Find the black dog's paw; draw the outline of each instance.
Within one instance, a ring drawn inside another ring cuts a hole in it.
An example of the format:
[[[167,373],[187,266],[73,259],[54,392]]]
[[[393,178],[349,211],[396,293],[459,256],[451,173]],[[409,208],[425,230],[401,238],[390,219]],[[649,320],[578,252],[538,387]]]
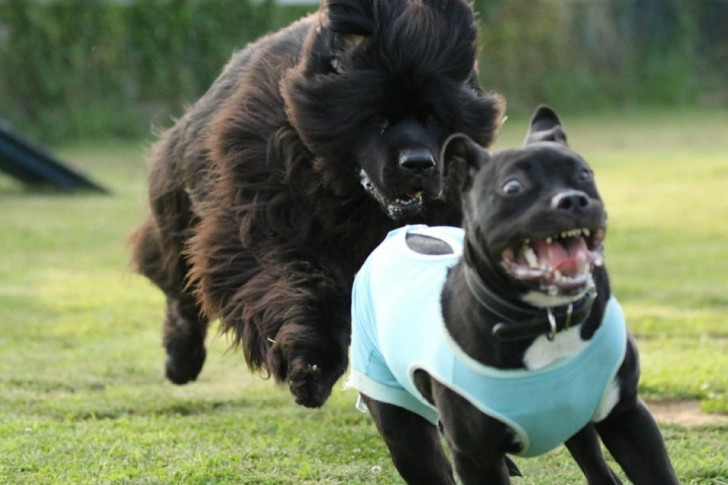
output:
[[[306,407],[315,408],[321,407],[331,394],[332,387],[338,376],[333,378],[319,365],[306,362],[301,359],[298,359],[293,361],[288,370],[288,384],[291,392],[295,398],[295,402]]]
[[[177,348],[168,348],[168,357],[166,361],[165,370],[166,377],[175,384],[180,385],[196,380],[203,366],[206,356],[206,351],[204,347],[200,347],[183,349]]]

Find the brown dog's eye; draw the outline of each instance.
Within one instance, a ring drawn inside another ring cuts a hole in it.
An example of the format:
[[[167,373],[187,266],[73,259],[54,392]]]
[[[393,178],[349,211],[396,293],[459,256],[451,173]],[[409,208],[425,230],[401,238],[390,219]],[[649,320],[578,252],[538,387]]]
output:
[[[510,179],[503,185],[502,190],[504,194],[509,195],[515,195],[523,191],[524,187],[520,181],[516,179]]]
[[[370,123],[371,123],[383,129],[387,127],[389,124],[389,120],[382,114],[375,114],[369,118]]]

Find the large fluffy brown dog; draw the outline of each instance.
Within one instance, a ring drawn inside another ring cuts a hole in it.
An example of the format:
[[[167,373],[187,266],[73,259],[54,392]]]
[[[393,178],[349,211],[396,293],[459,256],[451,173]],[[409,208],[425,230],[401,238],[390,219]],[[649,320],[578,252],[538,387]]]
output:
[[[250,367],[266,371],[279,382],[288,382],[298,404],[320,407],[347,366],[347,350],[350,338],[350,293],[354,272],[389,230],[405,223],[460,224],[459,169],[438,156],[441,144],[451,133],[462,132],[486,147],[501,119],[502,103],[500,97],[482,92],[476,81],[476,24],[470,7],[462,0],[328,0],[317,13],[260,40],[235,55],[210,89],[172,128],[163,133],[154,150],[149,194],[152,214],[136,232],[134,259],[139,270],[163,290],[168,301],[163,341],[168,354],[167,377],[178,385],[196,378],[205,359],[204,340],[208,321],[220,317],[222,330],[232,332]]]

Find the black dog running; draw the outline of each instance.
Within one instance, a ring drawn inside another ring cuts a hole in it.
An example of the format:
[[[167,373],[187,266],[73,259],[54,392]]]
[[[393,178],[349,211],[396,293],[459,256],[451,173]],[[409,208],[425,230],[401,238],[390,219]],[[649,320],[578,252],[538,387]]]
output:
[[[606,213],[588,164],[566,145],[566,138],[555,112],[543,106],[536,111],[524,147],[490,155],[466,139],[455,140],[445,149],[457,151],[471,168],[462,197],[465,228],[410,226],[393,232],[372,254],[356,277],[353,296],[353,326],[350,385],[359,391],[387,444],[396,467],[408,483],[454,484],[453,472],[439,441],[438,422],[452,452],[456,472],[464,484],[505,484],[519,471],[506,455],[536,456],[564,443],[591,484],[620,484],[601,453],[599,437],[634,484],[678,484],[658,427],[637,392],[639,369],[637,349],[629,336],[620,306],[611,295],[607,272],[603,264],[603,242],[606,231]]]

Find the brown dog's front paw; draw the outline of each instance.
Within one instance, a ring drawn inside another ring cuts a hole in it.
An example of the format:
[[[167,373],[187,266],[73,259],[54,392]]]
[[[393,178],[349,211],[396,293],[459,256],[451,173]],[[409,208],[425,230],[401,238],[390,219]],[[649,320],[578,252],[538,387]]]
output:
[[[317,408],[323,405],[330,395],[332,386],[336,379],[332,381],[320,365],[296,360],[291,365],[288,372],[288,382],[291,393],[294,395],[296,403],[311,408]]]
[[[165,366],[165,373],[167,378],[175,384],[180,385],[196,380],[204,364],[206,353],[204,346],[195,347],[191,346],[168,346],[167,351],[168,355]]]

